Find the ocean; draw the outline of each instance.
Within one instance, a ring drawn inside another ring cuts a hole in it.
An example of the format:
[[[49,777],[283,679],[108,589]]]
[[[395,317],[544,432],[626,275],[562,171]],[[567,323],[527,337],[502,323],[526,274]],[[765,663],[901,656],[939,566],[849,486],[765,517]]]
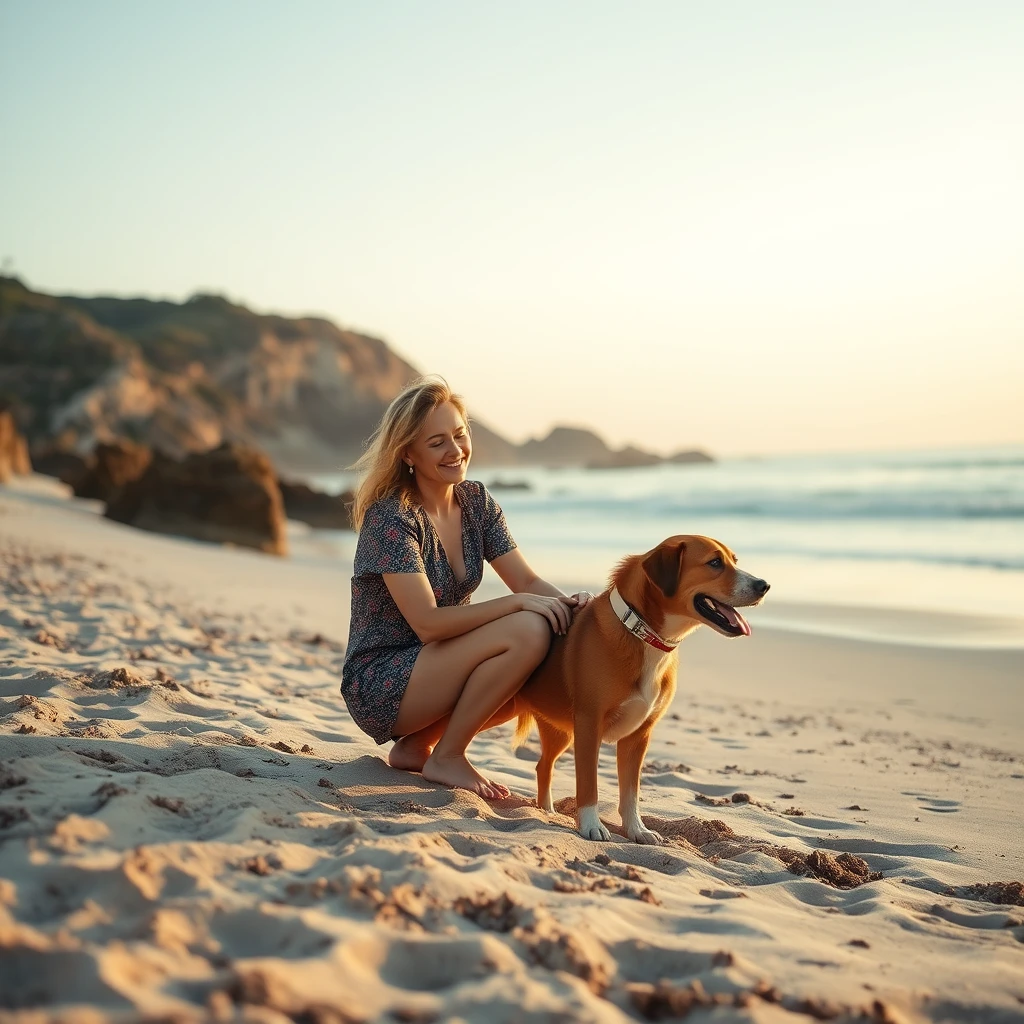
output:
[[[486,483],[504,510],[513,535],[536,572],[562,586],[600,590],[612,566],[625,554],[646,551],[670,534],[702,533],[721,540],[736,553],[742,566],[772,583],[765,605],[747,615],[752,625],[915,643],[1024,648],[1024,445],[972,449],[727,459],[712,463],[615,470],[476,469],[471,463],[469,477]],[[335,492],[353,483],[347,474],[316,478],[314,484]],[[347,551],[352,543],[338,535],[335,543]]]

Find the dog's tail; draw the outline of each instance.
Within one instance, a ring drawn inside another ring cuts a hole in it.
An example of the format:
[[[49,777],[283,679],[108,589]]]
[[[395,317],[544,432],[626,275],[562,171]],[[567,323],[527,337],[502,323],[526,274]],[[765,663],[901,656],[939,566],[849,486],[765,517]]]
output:
[[[517,724],[512,741],[512,749],[516,750],[524,744],[534,724],[534,715],[524,708],[519,710]]]

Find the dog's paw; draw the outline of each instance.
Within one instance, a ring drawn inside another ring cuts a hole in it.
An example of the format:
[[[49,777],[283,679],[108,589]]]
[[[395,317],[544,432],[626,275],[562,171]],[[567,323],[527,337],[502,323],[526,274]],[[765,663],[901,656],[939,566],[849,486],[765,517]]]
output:
[[[606,841],[611,839],[610,833],[600,820],[596,806],[581,807],[578,814],[579,826],[579,833],[585,838],[596,841]]]
[[[634,842],[646,845],[657,845],[664,844],[665,840],[663,836],[657,832],[646,828],[643,824],[638,824],[627,830],[627,837]]]

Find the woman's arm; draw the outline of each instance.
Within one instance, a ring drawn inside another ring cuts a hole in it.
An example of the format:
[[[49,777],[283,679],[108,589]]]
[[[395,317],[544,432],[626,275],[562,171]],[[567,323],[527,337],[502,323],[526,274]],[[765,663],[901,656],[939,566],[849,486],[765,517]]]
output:
[[[588,591],[570,596],[565,595],[561,590],[537,575],[529,565],[518,547],[491,561],[492,567],[513,593],[521,594],[526,593],[560,598],[571,603],[574,610],[581,610],[593,597]]]
[[[524,595],[531,594],[547,599],[554,599],[571,607],[573,617],[592,599],[592,595],[584,592],[569,597],[558,588],[540,577],[530,566],[510,535],[501,509],[482,485],[478,484],[479,491],[483,498],[482,518],[484,526],[484,554],[498,575],[514,594]]]
[[[383,573],[382,577],[400,612],[423,643],[429,643],[461,635],[490,622],[518,611],[529,610],[545,616],[555,633],[564,633],[570,622],[570,599],[556,591],[550,595],[527,593],[516,593],[476,604],[438,607],[427,576],[423,573]]]
[[[492,561],[491,566],[506,585],[514,594],[529,593],[554,597],[568,597],[563,592],[537,575],[528,564],[520,549],[516,547]]]

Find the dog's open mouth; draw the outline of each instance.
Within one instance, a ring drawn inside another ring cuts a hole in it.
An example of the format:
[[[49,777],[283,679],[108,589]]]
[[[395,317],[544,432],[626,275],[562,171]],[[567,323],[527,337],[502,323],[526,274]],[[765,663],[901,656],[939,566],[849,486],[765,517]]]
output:
[[[749,636],[751,632],[749,624],[734,608],[701,592],[694,599],[694,606],[698,613],[720,632],[727,636],[734,637],[745,635]]]

